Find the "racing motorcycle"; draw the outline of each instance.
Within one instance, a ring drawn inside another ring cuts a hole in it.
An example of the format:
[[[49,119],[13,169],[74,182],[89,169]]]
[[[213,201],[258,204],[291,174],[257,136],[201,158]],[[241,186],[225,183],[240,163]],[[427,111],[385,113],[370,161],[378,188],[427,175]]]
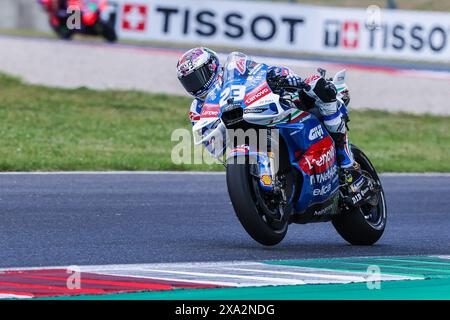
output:
[[[60,39],[69,40],[76,34],[80,34],[96,36],[103,36],[107,41],[112,42],[117,41],[117,36],[115,28],[116,18],[116,6],[113,2],[106,0],[81,0],[73,1],[47,0],[37,0],[49,14],[49,22],[51,27]],[[70,27],[71,21],[71,16],[75,14],[71,7],[79,9],[81,19],[79,27]]]
[[[337,165],[335,144],[320,119],[320,114],[313,108],[309,109],[299,101],[296,108],[286,107],[286,85],[268,80],[268,65],[254,62],[243,53],[231,53],[224,67],[223,84],[217,85],[207,96],[198,122],[193,126],[194,142],[197,146],[202,144],[218,159],[224,159],[228,192],[235,212],[243,227],[252,238],[261,244],[269,246],[277,244],[283,240],[291,223],[331,222],[339,234],[349,243],[355,245],[371,245],[377,242],[384,232],[387,216],[385,197],[380,179],[374,167],[364,152],[355,145],[350,146],[356,161],[361,165],[362,171],[369,181],[368,186],[355,195],[350,192],[349,182],[345,178]],[[346,71],[342,70],[332,79],[338,91],[338,101],[342,112],[348,121],[347,106],[349,102],[348,89],[345,83]],[[300,88],[292,88],[291,93],[303,89],[309,90],[307,83],[303,82]],[[327,71],[319,70],[324,78]]]

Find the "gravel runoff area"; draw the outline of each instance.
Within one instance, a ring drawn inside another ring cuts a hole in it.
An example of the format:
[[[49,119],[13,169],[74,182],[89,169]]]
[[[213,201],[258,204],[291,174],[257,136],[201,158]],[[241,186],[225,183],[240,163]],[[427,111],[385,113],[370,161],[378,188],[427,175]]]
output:
[[[176,61],[181,51],[173,49],[160,49],[121,45],[111,45],[82,42],[73,42],[4,36],[0,36],[0,72],[5,72],[20,77],[29,83],[68,88],[85,87],[96,89],[134,89],[143,91],[181,95],[185,94],[176,79],[175,70]],[[347,66],[348,74],[348,83],[352,97],[351,107],[355,109],[376,109],[397,112],[426,113],[442,115],[450,115],[448,104],[450,76],[447,72],[397,72],[390,69],[385,70],[378,68],[373,69]],[[330,74],[342,69],[339,65],[289,59],[259,58],[256,60],[270,64],[286,65],[301,75],[308,75],[314,72],[316,67],[325,66]]]

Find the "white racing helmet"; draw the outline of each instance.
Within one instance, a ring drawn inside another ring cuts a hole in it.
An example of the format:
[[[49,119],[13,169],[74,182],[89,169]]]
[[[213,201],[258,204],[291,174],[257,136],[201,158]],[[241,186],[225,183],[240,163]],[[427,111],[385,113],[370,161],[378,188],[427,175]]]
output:
[[[201,47],[199,48],[193,48],[182,55],[177,64],[177,75],[180,82],[188,93],[197,98],[203,97],[209,92],[219,75],[220,71],[220,63],[217,54],[208,48]]]

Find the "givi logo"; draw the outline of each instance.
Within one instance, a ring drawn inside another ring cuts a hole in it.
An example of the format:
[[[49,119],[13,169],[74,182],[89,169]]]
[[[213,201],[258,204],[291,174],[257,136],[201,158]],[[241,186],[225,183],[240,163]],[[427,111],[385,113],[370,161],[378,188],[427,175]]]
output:
[[[130,31],[145,31],[146,29],[148,13],[148,8],[146,5],[132,4],[124,4],[122,11],[122,29]]]

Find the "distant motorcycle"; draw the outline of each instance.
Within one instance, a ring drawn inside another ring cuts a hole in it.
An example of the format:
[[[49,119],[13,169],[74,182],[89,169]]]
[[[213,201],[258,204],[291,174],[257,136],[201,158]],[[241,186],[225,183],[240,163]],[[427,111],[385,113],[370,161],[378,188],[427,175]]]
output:
[[[385,198],[381,182],[374,167],[362,150],[352,145],[352,151],[369,182],[368,186],[358,194],[361,198],[350,195],[348,181],[342,180],[337,163],[334,142],[313,110],[300,107],[286,109],[281,101],[286,85],[268,82],[267,75],[268,65],[254,62],[242,53],[231,53],[224,67],[223,85],[215,88],[206,98],[199,120],[193,127],[195,145],[204,144],[209,151],[220,158],[228,145],[232,150],[226,155],[226,176],[229,195],[236,214],[244,228],[253,239],[264,245],[275,245],[284,239],[290,223],[332,222],[338,233],[352,245],[373,245],[382,235],[386,226],[387,214]],[[341,112],[346,116],[349,100],[348,90],[345,84],[345,70],[335,75],[333,82],[337,88]],[[257,132],[253,143],[250,133],[244,142],[238,142],[239,134],[230,137],[231,131],[244,133]],[[308,83],[302,83],[302,89],[308,90]],[[261,141],[265,147],[260,149]],[[225,134],[226,138],[218,139]],[[275,138],[276,130],[279,138]]]
[[[80,34],[104,37],[107,41],[112,42],[117,41],[117,34],[115,30],[116,16],[116,11],[115,4],[107,0],[69,0],[65,1],[57,0],[37,0],[47,12],[49,16],[49,22],[51,27],[60,39],[69,40],[76,34]],[[80,22],[78,27],[73,27],[73,21],[69,20],[74,16],[74,7],[79,11]]]

